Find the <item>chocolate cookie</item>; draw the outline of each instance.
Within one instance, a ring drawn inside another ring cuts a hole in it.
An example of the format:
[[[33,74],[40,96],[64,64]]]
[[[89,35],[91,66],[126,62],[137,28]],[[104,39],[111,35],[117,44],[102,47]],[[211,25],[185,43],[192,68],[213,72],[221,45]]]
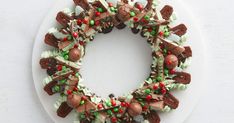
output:
[[[57,111],[57,115],[63,118],[67,116],[67,115],[74,109],[70,107],[67,103],[68,102],[63,102],[60,106]]]
[[[175,80],[175,83],[189,84],[191,81],[191,75],[189,73],[183,72],[178,72],[174,73],[177,75],[174,77],[173,76],[173,80]]]
[[[179,36],[180,36],[184,35],[187,31],[187,27],[183,24],[179,24],[181,25],[178,25],[174,27],[169,29],[171,31],[175,34]]]
[[[160,12],[162,16],[163,19],[168,20],[169,20],[171,15],[172,15],[173,11],[173,8],[171,6],[167,5],[165,6],[164,6]]]
[[[58,39],[52,34],[47,33],[45,36],[44,41],[45,43],[56,48],[58,48],[58,45],[59,39]]]
[[[70,20],[74,19],[72,17],[68,15],[63,12],[59,12],[57,15],[56,19],[58,22],[59,23],[63,26],[66,27],[69,25],[67,24],[71,21]]]
[[[172,94],[168,93],[164,96],[163,100],[165,105],[169,106],[170,108],[175,109],[178,107],[179,103],[178,99],[175,98]]]
[[[149,112],[146,116],[147,120],[148,118],[149,123],[160,123],[160,118],[156,111],[153,111],[153,110]]]

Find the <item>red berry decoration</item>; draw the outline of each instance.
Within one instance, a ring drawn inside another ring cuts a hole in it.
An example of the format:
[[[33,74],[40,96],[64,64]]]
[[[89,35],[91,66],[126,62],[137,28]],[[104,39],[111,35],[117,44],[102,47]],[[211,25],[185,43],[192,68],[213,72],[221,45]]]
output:
[[[153,98],[152,97],[151,95],[147,95],[146,98],[147,101],[149,101]]]
[[[74,32],[73,35],[74,38],[77,38],[78,37],[78,33],[76,32]]]
[[[112,117],[111,120],[112,123],[116,123],[117,122],[117,118],[116,117]]]
[[[58,65],[57,68],[58,71],[61,71],[62,69],[62,65]]]
[[[96,16],[100,16],[102,14],[100,12],[96,12],[95,14]]]
[[[67,90],[67,94],[69,95],[73,93],[72,92],[71,90]]]

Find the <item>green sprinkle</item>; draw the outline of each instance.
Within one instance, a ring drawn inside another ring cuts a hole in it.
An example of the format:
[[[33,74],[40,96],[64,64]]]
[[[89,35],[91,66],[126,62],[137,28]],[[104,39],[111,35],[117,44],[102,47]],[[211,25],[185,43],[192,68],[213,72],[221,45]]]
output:
[[[80,103],[80,105],[83,105],[85,102],[83,99]]]
[[[164,32],[164,36],[167,37],[170,35],[170,32]]]
[[[107,101],[106,104],[109,108],[111,105],[112,105],[110,101]]]
[[[66,66],[62,66],[62,71],[65,71],[67,69]]]
[[[74,75],[77,77],[79,77],[79,73],[78,72]]]
[[[116,9],[114,7],[110,7],[111,12],[115,12]]]
[[[131,11],[133,12],[130,12],[130,16],[132,17],[136,15],[135,12]]]
[[[164,72],[165,75],[168,75],[169,71],[170,70],[165,69]]]
[[[149,33],[154,36],[156,35],[156,31],[154,30],[153,30]]]
[[[68,60],[69,56],[68,55],[64,55],[64,59],[67,60]]]
[[[98,112],[94,112],[94,116],[96,117],[100,114]]]
[[[163,49],[163,51],[166,55],[167,52],[167,49]]]
[[[151,92],[151,90],[150,89],[146,89],[144,92],[147,94],[150,94]]]
[[[62,84],[65,84],[66,80],[67,79],[62,79],[64,80],[60,80],[61,85]]]
[[[81,119],[84,119],[85,117],[84,113],[83,115],[82,113],[80,116]]]
[[[103,9],[101,8],[97,8],[97,11],[102,13],[103,11]]]
[[[144,18],[144,19],[149,20],[150,18],[150,16],[149,15],[145,15]]]
[[[54,91],[57,92],[60,90],[60,87],[56,85],[56,86],[53,87]]]
[[[107,110],[107,114],[110,115],[112,115],[112,111],[111,110]]]
[[[92,26],[95,24],[94,20],[90,20],[89,24]]]
[[[120,110],[118,108],[114,108],[114,112],[118,112]]]
[[[140,103],[142,107],[143,106],[146,105],[142,102]]]
[[[69,41],[72,40],[72,36],[70,35],[68,36],[67,37],[67,38]]]
[[[162,81],[162,77],[159,76],[156,78],[158,82]]]

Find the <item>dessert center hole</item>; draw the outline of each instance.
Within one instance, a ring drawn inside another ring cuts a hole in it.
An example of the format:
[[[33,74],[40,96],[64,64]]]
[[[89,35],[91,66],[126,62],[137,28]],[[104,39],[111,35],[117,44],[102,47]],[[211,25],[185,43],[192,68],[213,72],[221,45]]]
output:
[[[100,96],[104,97],[108,97],[108,95],[112,93],[117,97],[130,92],[139,87],[142,82],[148,77],[150,70],[151,61],[152,61],[150,45],[146,41],[146,39],[142,37],[138,33],[137,35],[133,34],[129,28],[126,28],[121,30],[114,29],[111,33],[105,34],[97,34],[94,39],[94,41],[88,44],[86,50],[86,54],[83,60],[83,64],[81,69],[81,73],[84,79],[83,84],[87,87],[94,93]]]

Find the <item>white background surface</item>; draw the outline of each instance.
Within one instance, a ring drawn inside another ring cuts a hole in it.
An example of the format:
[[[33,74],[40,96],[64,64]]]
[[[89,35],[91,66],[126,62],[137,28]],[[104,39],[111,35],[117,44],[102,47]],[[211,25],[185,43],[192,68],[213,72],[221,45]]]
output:
[[[42,0],[38,1],[34,0],[23,0],[19,1],[17,0],[5,1],[1,0],[0,9],[0,35],[1,39],[0,52],[1,62],[0,66],[1,70],[0,73],[1,77],[0,82],[1,82],[0,91],[0,122],[2,123],[6,122],[11,123],[50,123],[52,122],[43,109],[35,92],[31,72],[31,58],[34,39],[41,22],[46,14],[50,9],[50,7],[57,1]],[[207,60],[208,63],[206,67],[207,71],[206,75],[207,75],[207,88],[194,111],[184,123],[221,123],[219,122],[228,123],[232,123],[234,120],[234,96],[232,95],[234,86],[233,81],[234,76],[233,67],[234,57],[233,53],[234,49],[234,39],[233,35],[234,19],[232,12],[234,11],[234,1],[230,0],[215,1],[213,0],[182,0],[189,8],[196,20],[195,20],[198,24],[205,39],[206,49],[208,55]]]

